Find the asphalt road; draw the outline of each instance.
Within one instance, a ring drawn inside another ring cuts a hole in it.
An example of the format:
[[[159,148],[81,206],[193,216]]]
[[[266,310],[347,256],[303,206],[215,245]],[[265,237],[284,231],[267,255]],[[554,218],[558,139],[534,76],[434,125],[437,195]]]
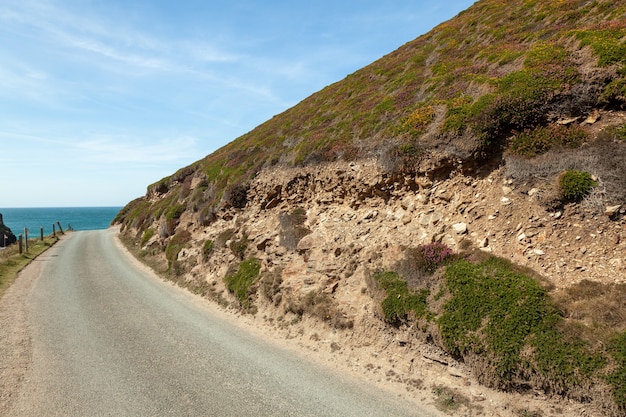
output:
[[[427,416],[414,405],[364,383],[319,366],[299,355],[245,332],[202,306],[189,294],[161,281],[129,260],[116,244],[112,230],[75,232],[46,252],[39,274],[25,297],[30,345],[29,362],[7,415],[12,417],[33,416],[302,416]]]

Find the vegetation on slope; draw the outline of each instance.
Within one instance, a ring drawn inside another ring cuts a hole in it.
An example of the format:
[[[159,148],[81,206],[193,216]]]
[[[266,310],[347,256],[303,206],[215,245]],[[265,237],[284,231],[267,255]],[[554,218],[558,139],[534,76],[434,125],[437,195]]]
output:
[[[502,149],[509,147],[510,153],[531,157],[555,147],[576,147],[589,140],[585,127],[553,125],[558,118],[584,116],[594,109],[622,109],[626,100],[626,6],[610,0],[516,1],[482,0],[449,21],[368,66],[329,86],[235,140],[202,160],[148,187],[151,195],[168,195],[172,200],[156,202],[136,201],[116,221],[139,228],[162,215],[166,207],[181,204],[195,211],[203,223],[211,222],[212,213],[220,206],[245,206],[246,183],[261,170],[278,164],[289,166],[377,156],[389,171],[421,172],[420,160],[449,165],[451,160],[464,162],[466,169],[477,162],[500,157]],[[203,179],[201,190],[190,194],[191,174]]]
[[[20,271],[34,259],[54,244],[59,238],[49,236],[44,238],[44,240],[34,239],[29,239],[29,251],[19,254],[18,244],[14,244],[0,251],[0,298],[6,290],[14,281]]]
[[[443,177],[458,169],[469,175],[504,162],[509,176],[518,181],[557,184],[554,198],[544,198],[548,208],[581,199],[595,187],[602,188],[606,204],[626,203],[626,176],[622,175],[626,152],[626,126],[622,122],[599,131],[583,121],[594,112],[624,110],[626,103],[626,5],[612,0],[480,0],[464,12],[368,66],[318,92],[203,159],[149,186],[147,196],[129,203],[113,222],[122,224],[127,239],[146,245],[150,240],[161,239],[149,250],[165,252],[169,274],[181,275],[177,258],[189,238],[178,226],[182,217],[204,227],[215,221],[220,210],[246,207],[249,181],[264,169],[376,158],[387,175],[400,179],[405,175]],[[566,311],[582,302],[572,293],[548,294],[534,275],[496,258],[471,261],[448,254],[436,259],[419,248],[410,256],[416,275],[409,278],[406,270],[380,272],[375,278],[387,295],[381,307],[392,325],[414,319],[438,336],[443,347],[475,366],[483,383],[500,388],[535,388],[584,400],[588,388],[609,383],[615,406],[626,413],[624,394],[624,325],[595,317],[591,330]],[[234,241],[226,230],[223,239],[209,242],[203,252],[205,261],[227,241],[241,268],[228,274],[229,288],[245,308],[250,308],[250,292],[260,286],[273,299],[280,280],[259,277],[256,260],[245,258],[245,237]],[[314,293],[290,307],[297,315],[310,310],[323,319],[349,328],[353,324],[334,314],[323,294]],[[294,249],[301,238],[310,232],[296,212],[281,217],[281,243]],[[618,300],[621,289],[598,288],[585,292],[583,283],[574,287],[599,304],[577,313],[592,317],[595,311],[608,307],[601,303]],[[595,295],[599,292],[614,294],[600,301]]]
[[[433,273],[430,283],[440,289],[436,293],[430,290],[423,279],[419,285],[408,286],[406,277],[392,271],[376,272],[375,278],[386,295],[381,307],[385,320],[396,326],[415,324],[454,356],[469,365],[481,383],[492,387],[509,390],[534,389],[551,394],[563,395],[585,402],[591,401],[596,392],[593,388],[609,384],[613,403],[601,404],[608,410],[626,411],[625,380],[626,327],[600,315],[597,311],[608,311],[615,300],[618,306],[616,316],[626,315],[623,285],[613,288],[585,281],[560,295],[550,294],[533,272],[516,266],[508,261],[494,256],[469,252],[462,256],[450,255],[440,271],[421,269],[420,273]],[[590,314],[594,314],[593,325],[589,326],[584,319]],[[580,298],[597,302],[584,305],[579,304]]]

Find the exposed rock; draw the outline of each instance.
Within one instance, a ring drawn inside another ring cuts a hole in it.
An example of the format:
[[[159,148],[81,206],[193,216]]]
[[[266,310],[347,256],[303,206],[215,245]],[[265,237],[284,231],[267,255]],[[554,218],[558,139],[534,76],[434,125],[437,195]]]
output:
[[[0,247],[5,247],[10,245],[16,243],[17,239],[15,235],[8,226],[4,225],[2,213],[0,215]]]
[[[607,206],[605,209],[605,215],[609,217],[613,217],[618,214],[621,207],[621,205],[613,205],[611,206]]]
[[[579,120],[579,117],[565,117],[567,118],[558,119],[556,123],[560,125],[569,125]]]
[[[596,109],[595,109],[592,113],[588,115],[586,119],[582,122],[581,121],[581,125],[589,124],[590,125],[594,124],[599,120],[601,116],[600,112]]]
[[[467,233],[467,224],[462,222],[461,223],[457,223],[452,226],[453,229],[456,234],[463,234]]]

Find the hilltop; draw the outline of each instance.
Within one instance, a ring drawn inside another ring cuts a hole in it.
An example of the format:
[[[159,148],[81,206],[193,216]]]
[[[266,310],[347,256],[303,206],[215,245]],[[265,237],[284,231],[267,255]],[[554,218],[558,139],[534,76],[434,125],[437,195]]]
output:
[[[598,0],[520,1],[482,0],[452,19],[340,81],[321,90],[210,155],[149,186],[146,195],[129,203],[113,222],[121,225],[121,237],[140,258],[173,280],[300,343],[374,379],[401,384],[415,397],[433,393],[435,402],[445,410],[493,415],[624,415],[626,411],[626,215],[626,3]]]

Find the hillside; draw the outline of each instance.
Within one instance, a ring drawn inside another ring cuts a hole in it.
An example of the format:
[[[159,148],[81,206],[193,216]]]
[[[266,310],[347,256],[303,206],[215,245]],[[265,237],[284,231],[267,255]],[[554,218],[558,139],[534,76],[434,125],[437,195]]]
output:
[[[313,350],[332,353],[332,359],[370,377],[404,385],[411,395],[434,394],[433,401],[446,410],[497,415],[626,415],[626,175],[626,4],[622,2],[569,0],[525,1],[483,0],[422,36],[276,116],[212,154],[149,186],[146,195],[129,203],[116,219],[124,240],[139,257],[172,280],[245,315]],[[444,376],[441,384],[433,383],[433,373]],[[513,393],[495,402],[500,392]]]

